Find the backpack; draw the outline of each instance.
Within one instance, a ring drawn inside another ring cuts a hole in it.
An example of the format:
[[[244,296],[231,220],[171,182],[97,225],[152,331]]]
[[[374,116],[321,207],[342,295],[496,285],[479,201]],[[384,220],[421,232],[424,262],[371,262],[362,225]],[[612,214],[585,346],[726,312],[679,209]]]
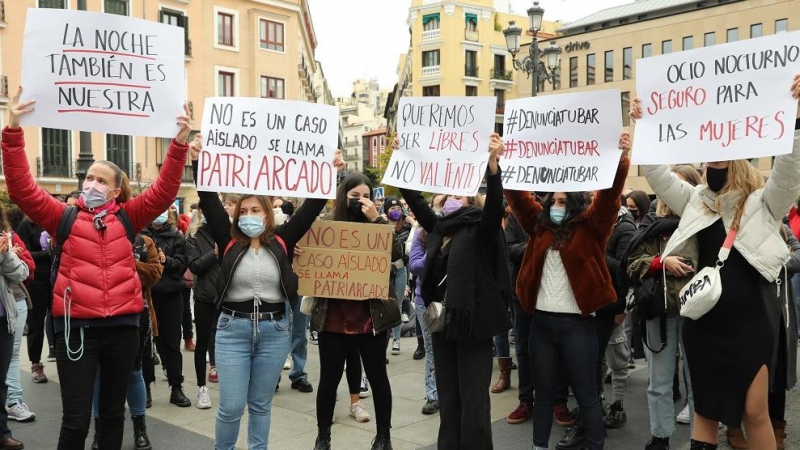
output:
[[[79,212],[79,208],[72,206],[67,206],[61,218],[57,228],[55,245],[51,247],[52,256],[51,275],[50,280],[53,287],[57,277],[60,264],[60,257],[62,253],[64,243],[68,238],[71,233],[72,228]],[[120,208],[116,214],[117,218],[125,228],[128,239],[133,247],[135,247],[136,239],[137,234],[129,217],[125,210]]]

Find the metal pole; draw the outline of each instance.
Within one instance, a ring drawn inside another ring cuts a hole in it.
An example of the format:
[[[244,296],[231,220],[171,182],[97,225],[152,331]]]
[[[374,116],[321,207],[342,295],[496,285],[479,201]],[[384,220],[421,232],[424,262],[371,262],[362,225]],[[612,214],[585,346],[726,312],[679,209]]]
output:
[[[89,168],[94,162],[93,154],[92,153],[91,140],[92,136],[90,132],[85,132],[81,131],[79,134],[79,156],[77,162],[77,167],[76,174],[78,181],[78,189],[82,189],[82,184]],[[77,5],[77,10],[87,10],[87,4],[86,0],[78,0]]]
[[[533,72],[532,77],[532,97],[536,97],[538,93],[539,77],[539,53],[538,40],[536,36],[536,32],[534,30],[533,40],[531,44],[530,52],[531,64],[530,66]]]

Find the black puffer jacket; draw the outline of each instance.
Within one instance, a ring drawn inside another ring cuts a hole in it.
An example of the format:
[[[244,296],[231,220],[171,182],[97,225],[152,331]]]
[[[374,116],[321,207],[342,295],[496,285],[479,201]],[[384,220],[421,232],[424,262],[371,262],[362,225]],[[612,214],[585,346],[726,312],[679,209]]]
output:
[[[154,297],[158,297],[176,293],[180,291],[184,286],[183,276],[188,264],[186,241],[179,231],[169,225],[159,229],[153,228],[152,224],[140,233],[154,240],[156,247],[162,251],[165,255],[164,270],[161,279],[151,290]]]
[[[619,214],[606,248],[605,260],[612,278],[617,295],[617,302],[607,305],[596,312],[600,316],[612,316],[621,314],[625,311],[627,296],[627,287],[623,287],[618,279],[618,272],[626,250],[634,235],[637,228],[634,220],[630,213],[623,207]]]
[[[24,243],[26,247],[33,257],[36,266],[34,278],[34,281],[50,285],[52,260],[50,252],[42,250],[40,242],[40,236],[45,231],[31,220],[27,219],[20,223],[16,231],[17,234]]]
[[[217,284],[219,279],[220,269],[220,262],[218,256],[214,253],[215,242],[209,226],[206,224],[199,228],[196,234],[187,238],[188,258],[189,268],[194,276],[194,285],[193,289],[195,301],[210,303],[214,302],[217,296]]]

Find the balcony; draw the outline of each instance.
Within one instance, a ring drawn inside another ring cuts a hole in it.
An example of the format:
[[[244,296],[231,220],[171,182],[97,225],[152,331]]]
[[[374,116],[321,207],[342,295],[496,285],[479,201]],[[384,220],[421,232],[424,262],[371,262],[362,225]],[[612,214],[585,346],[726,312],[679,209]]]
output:
[[[185,55],[188,59],[192,57],[192,43],[191,39],[186,38],[188,39],[185,39]]]
[[[191,165],[185,165],[184,168],[181,181],[183,183],[194,183],[193,173]],[[159,173],[163,165],[162,163],[161,163],[156,164]]]
[[[505,106],[505,102],[497,102],[496,107],[496,114],[498,115],[502,115],[504,114]]]
[[[495,68],[491,70],[491,79],[494,80],[508,81],[509,82],[513,81],[513,70],[508,70]]]
[[[424,67],[422,67],[422,76],[423,78],[430,77],[437,77],[441,75],[440,65]]]
[[[73,168],[74,164],[54,164],[50,161],[44,161],[44,157],[37,157],[37,176],[40,178],[44,177],[59,178],[70,178],[74,177]]]
[[[6,24],[5,6],[5,2],[4,0],[0,0],[0,28],[5,28]]]
[[[8,76],[2,75],[0,78],[0,103],[8,103],[9,97],[8,80]]]
[[[467,41],[478,42],[479,40],[479,32],[476,30],[465,30],[465,40]]]
[[[478,78],[478,76],[479,70],[477,66],[471,65],[465,65],[465,69],[464,76],[467,77]]]
[[[440,39],[440,29],[437,29],[433,30],[423,31],[422,36],[422,41],[427,41]]]

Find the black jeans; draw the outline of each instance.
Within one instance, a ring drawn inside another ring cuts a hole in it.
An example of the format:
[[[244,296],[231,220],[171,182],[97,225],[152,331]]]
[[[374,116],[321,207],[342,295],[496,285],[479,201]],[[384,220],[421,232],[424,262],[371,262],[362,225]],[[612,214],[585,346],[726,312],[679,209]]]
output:
[[[156,341],[156,346],[161,357],[162,363],[167,372],[169,386],[181,386],[183,382],[182,367],[182,356],[180,348],[182,338],[181,327],[183,312],[183,302],[180,292],[175,292],[171,294],[153,295],[153,306],[155,310],[158,324],[158,337]]]
[[[10,364],[14,345],[14,334],[8,333],[7,317],[1,315],[0,320],[0,375],[5,382]],[[4,439],[11,436],[11,432],[8,427],[7,423],[8,417],[5,406],[7,403],[8,387],[4,381],[0,383],[0,439]]]
[[[529,405],[533,405],[533,379],[531,369],[529,353],[529,345],[530,329],[533,317],[524,312],[518,299],[516,296],[512,296],[513,322],[516,337],[515,342],[515,351],[517,358],[517,362],[519,382],[519,392],[518,397],[520,402],[525,403]]]
[[[614,316],[595,316],[595,327],[598,345],[596,380],[596,389],[599,400],[603,392],[605,374],[603,371],[603,367],[605,359],[605,354],[614,326]],[[569,385],[564,369],[559,368],[559,387],[556,395],[555,402],[558,403],[567,404]]]
[[[45,319],[52,303],[52,288],[49,283],[43,283],[37,279],[27,285],[32,302],[32,309],[28,311],[27,323],[28,327],[27,344],[29,359],[33,364],[40,363],[43,345],[46,332],[45,323]]]
[[[336,399],[336,392],[344,370],[345,361],[348,361],[348,371],[351,366],[350,362],[354,350],[360,354],[366,375],[370,381],[374,400],[377,428],[391,428],[392,400],[392,394],[385,362],[385,350],[387,342],[387,333],[379,333],[376,337],[372,334],[362,334],[352,335],[322,331],[319,336],[320,378],[316,402],[318,427],[331,427]],[[348,384],[354,381],[348,375]],[[354,386],[350,386],[351,393]]]
[[[215,366],[214,348],[217,313],[214,303],[195,301],[194,306],[196,333],[197,337],[196,342],[196,347],[194,355],[194,362],[197,379],[197,386],[206,386],[206,353],[208,353],[211,366]]]
[[[440,413],[440,424],[438,436],[438,449],[493,449],[490,412],[491,408],[489,394],[493,363],[491,338],[477,344],[460,341],[445,340],[440,332],[432,333],[432,340],[436,381],[439,399]]]
[[[553,415],[552,408],[559,383],[559,374],[563,372],[577,399],[586,433],[587,443],[589,450],[602,449],[604,444],[604,425],[596,387],[597,359],[598,346],[593,317],[584,317],[574,314],[560,314],[537,311],[533,319],[529,341],[531,361],[535,392],[533,442],[535,446],[547,448],[552,426]]]
[[[56,354],[61,393],[63,414],[58,446],[59,450],[83,449],[90,425],[95,381],[98,368],[100,369],[99,412],[100,422],[98,440],[101,449],[119,449],[122,445],[125,405],[128,381],[139,351],[139,328],[129,326],[117,326],[113,327],[87,327],[83,329],[83,340],[79,329],[71,330],[69,346],[73,351],[83,346],[83,355],[75,362],[68,358],[66,350],[65,333],[56,334]]]
[[[191,288],[184,288],[180,290],[183,303],[183,316],[182,320],[183,338],[186,339],[191,339],[193,338],[191,304],[191,298],[192,292]]]

